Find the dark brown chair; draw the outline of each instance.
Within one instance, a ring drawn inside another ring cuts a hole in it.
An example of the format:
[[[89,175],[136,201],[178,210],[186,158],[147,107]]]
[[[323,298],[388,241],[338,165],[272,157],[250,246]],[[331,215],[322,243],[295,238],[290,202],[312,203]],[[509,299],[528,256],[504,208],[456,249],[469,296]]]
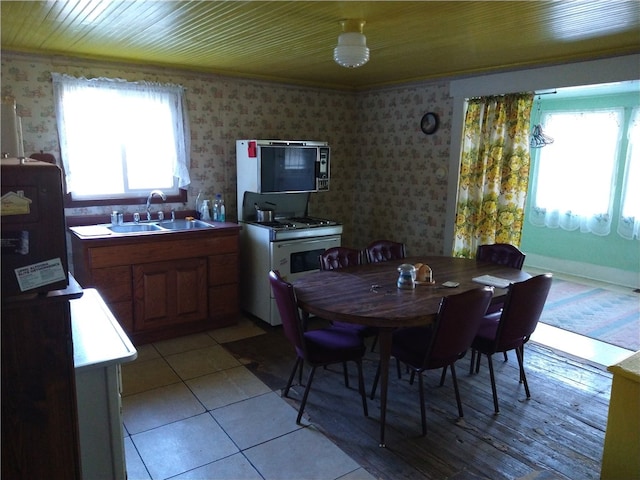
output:
[[[476,259],[480,261],[485,261],[514,268],[521,269],[524,263],[526,255],[513,245],[504,243],[496,243],[494,244],[487,244],[478,246],[476,255]]]
[[[493,353],[515,350],[518,361],[520,374],[520,382],[524,384],[526,397],[530,399],[530,393],[524,369],[524,346],[534,331],[544,307],[552,282],[552,275],[548,273],[533,277],[525,281],[515,283],[510,285],[508,294],[502,311],[485,316],[482,320],[476,336],[471,346],[472,350],[470,373],[473,373],[475,360],[475,372],[479,371],[480,358],[483,354],[487,356],[490,374],[495,413],[499,413],[499,409],[492,358]]]
[[[361,265],[362,261],[362,256],[360,251],[352,248],[340,246],[328,249],[319,256],[320,270],[332,270],[357,265]],[[377,343],[378,332],[377,328],[343,322],[332,322],[333,326],[351,329],[359,334],[362,338],[375,337],[370,350],[373,351]]]
[[[277,271],[269,271],[270,282],[281,318],[285,335],[296,351],[296,361],[283,393],[287,397],[295,374],[298,369],[300,378],[305,361],[311,368],[299,410],[296,422],[300,424],[314,375],[317,367],[335,364],[343,364],[349,361],[355,362],[358,368],[359,390],[362,400],[364,415],[368,414],[362,367],[362,359],[365,353],[365,346],[361,337],[354,331],[343,328],[333,327],[304,331],[293,286],[284,280]]]
[[[358,250],[346,247],[340,246],[327,249],[319,256],[320,266],[320,270],[330,270],[352,266],[361,264],[361,252]]]
[[[398,260],[406,257],[406,249],[404,243],[396,242],[388,240],[378,240],[369,244],[365,249],[366,258],[368,263],[377,263],[392,260]]]
[[[525,260],[526,255],[513,245],[504,243],[497,243],[493,244],[486,244],[478,246],[476,256],[476,260],[483,261],[519,269],[521,270]],[[499,312],[503,309],[503,303],[495,303],[490,305],[487,312],[489,314]],[[508,360],[506,351],[504,354],[504,361]]]
[[[425,399],[422,373],[426,370],[443,368],[440,385],[443,384],[447,367],[450,367],[458,409],[459,417],[463,417],[463,412],[454,364],[465,355],[475,337],[479,325],[491,300],[493,290],[490,286],[471,290],[460,294],[443,297],[436,320],[432,326],[404,328],[393,333],[392,348],[391,354],[404,363],[418,376],[422,429],[422,434],[426,435]],[[378,366],[370,398],[374,398],[380,371]]]

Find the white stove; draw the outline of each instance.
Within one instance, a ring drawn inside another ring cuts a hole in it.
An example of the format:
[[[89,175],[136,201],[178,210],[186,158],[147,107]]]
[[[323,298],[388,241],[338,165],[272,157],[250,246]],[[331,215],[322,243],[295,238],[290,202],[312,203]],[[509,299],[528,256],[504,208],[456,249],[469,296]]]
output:
[[[271,290],[268,274],[270,270],[278,270],[287,281],[292,282],[310,272],[319,270],[319,255],[327,249],[341,245],[342,224],[336,221],[307,215],[309,194],[257,194],[250,192],[245,192],[238,198],[243,200],[238,212],[239,222],[243,227],[240,234],[241,244],[240,257],[241,309],[272,325],[281,325],[281,319]],[[256,222],[255,204],[275,206],[275,222]]]
[[[249,224],[270,230],[269,241],[275,241],[307,238],[331,235],[341,235],[343,226],[335,221],[325,219],[303,216],[277,219],[272,222],[248,222]]]

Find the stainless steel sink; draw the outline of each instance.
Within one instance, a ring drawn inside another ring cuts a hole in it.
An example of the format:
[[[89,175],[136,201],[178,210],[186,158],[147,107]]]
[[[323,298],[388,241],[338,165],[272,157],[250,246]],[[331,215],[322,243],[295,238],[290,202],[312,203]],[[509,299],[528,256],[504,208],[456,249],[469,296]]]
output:
[[[199,220],[175,219],[177,220],[162,221],[158,225],[161,229],[176,230],[183,230],[198,229],[213,228],[213,225],[207,223]]]
[[[110,230],[115,233],[137,233],[141,232],[158,231],[163,229],[156,224],[144,223],[134,224],[113,225],[106,227]]]

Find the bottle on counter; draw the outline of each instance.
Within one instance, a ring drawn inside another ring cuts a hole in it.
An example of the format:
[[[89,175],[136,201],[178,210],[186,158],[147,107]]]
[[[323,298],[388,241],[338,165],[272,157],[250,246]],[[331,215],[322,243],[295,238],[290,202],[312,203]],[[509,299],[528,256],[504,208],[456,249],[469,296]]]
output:
[[[225,204],[222,196],[219,192],[215,197],[214,206],[214,221],[221,222],[225,222],[226,218]]]
[[[211,219],[211,215],[210,210],[209,201],[210,200],[207,199],[203,200],[200,212],[200,219],[206,221],[212,220]]]
[[[196,215],[199,217],[201,213],[202,205],[202,193],[200,190],[196,196],[194,208],[195,206]]]

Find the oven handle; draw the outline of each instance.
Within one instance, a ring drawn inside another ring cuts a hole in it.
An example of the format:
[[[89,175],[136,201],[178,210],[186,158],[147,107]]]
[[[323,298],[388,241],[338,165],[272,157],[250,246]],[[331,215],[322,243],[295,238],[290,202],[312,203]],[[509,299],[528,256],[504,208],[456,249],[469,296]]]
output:
[[[299,245],[303,243],[305,243],[309,244],[314,243],[326,242],[329,240],[325,238],[326,239],[306,240],[300,241],[293,243],[277,243],[278,248],[286,247],[295,245]]]

